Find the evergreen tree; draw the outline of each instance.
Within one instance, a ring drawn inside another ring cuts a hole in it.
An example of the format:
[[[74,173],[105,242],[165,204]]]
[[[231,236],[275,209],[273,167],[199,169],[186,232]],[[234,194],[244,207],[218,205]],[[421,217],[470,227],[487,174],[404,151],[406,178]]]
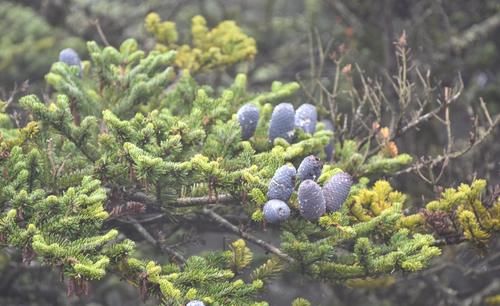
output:
[[[153,51],[143,51],[135,40],[127,39],[118,48],[87,42],[89,58],[80,65],[69,65],[64,61],[54,63],[45,78],[54,91],[49,97],[26,96],[18,100],[29,121],[21,128],[14,127],[4,112],[0,128],[0,243],[21,250],[24,262],[36,261],[60,270],[68,280],[68,293],[80,295],[87,292],[89,283],[114,273],[138,288],[144,300],[153,295],[166,305],[183,305],[195,301],[210,305],[267,305],[259,296],[271,277],[283,271],[296,271],[308,277],[363,286],[387,281],[386,277],[396,271],[407,273],[427,268],[445,244],[467,241],[483,251],[500,229],[500,204],[497,197],[490,202],[485,200],[486,181],[480,179],[444,191],[420,211],[408,210],[408,198],[380,177],[391,175],[411,165],[413,157],[400,152],[385,128],[375,127],[367,139],[340,132],[346,124],[337,109],[308,105],[309,110],[300,112],[300,122],[308,122],[307,130],[297,122],[291,102],[300,84],[275,82],[268,91],[256,93],[247,90],[245,73],[236,75],[231,86],[221,89],[201,84],[195,79],[196,74],[252,59],[257,51],[255,43],[233,21],[226,21],[209,30],[202,16],[192,18],[191,43],[181,43],[174,23],[162,21],[156,13],[146,17],[145,27],[157,40]],[[172,224],[199,218],[208,220],[243,238],[231,242],[225,250],[188,257],[159,242],[136,218],[146,212],[158,213]],[[266,205],[280,184],[276,175],[279,168],[292,165],[300,170],[290,174],[289,195],[282,200],[290,211],[274,225],[266,224]],[[144,237],[170,256],[170,262],[164,266],[138,254],[134,241],[123,237],[118,226],[110,226],[116,218],[133,225]],[[275,226],[281,231],[281,244],[277,246],[256,237],[231,223],[226,216],[241,211],[255,227],[260,225]],[[253,255],[246,242],[257,244],[271,254],[262,265],[252,270]],[[257,111],[257,123],[248,131],[239,109],[251,104]],[[333,141],[336,146],[332,163],[316,164],[326,158],[325,147]],[[318,120],[317,115],[334,120],[334,132]],[[410,87],[402,70],[398,80],[401,92]],[[349,184],[340,184],[339,175],[349,175]],[[292,305],[308,305],[307,301],[298,298]],[[280,112],[284,104],[293,117]],[[273,133],[291,122],[284,133]],[[401,42],[401,57],[407,52]],[[335,209],[325,206],[333,200]],[[241,273],[251,269],[249,278]],[[401,98],[411,100],[410,94]]]

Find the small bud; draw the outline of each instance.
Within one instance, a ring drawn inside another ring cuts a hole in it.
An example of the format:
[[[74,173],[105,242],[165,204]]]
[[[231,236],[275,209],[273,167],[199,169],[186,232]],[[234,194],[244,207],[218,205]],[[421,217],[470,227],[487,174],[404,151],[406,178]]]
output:
[[[305,157],[299,166],[298,170],[297,171],[297,177],[298,177],[300,181],[309,180],[307,179],[313,180],[315,181],[321,174],[322,169],[323,167],[323,163],[316,156],[312,155]]]
[[[329,211],[335,211],[339,210],[347,198],[349,194],[352,184],[352,179],[350,175],[344,172],[341,172],[331,177],[323,187],[323,194],[325,199],[326,205],[326,209]]]
[[[315,106],[307,103],[300,106],[295,113],[295,127],[303,129],[307,133],[312,134],[316,131],[317,115],[317,111]]]
[[[407,38],[406,33],[407,32],[403,31],[399,38],[397,44],[398,42],[398,45],[402,47],[406,47],[407,45]]]
[[[293,138],[294,134],[295,122],[295,114],[293,106],[289,103],[281,103],[274,108],[271,118],[269,126],[269,131],[268,133],[270,141],[272,142],[279,137],[283,138],[289,142],[291,142]]]
[[[264,205],[263,209],[264,219],[269,223],[277,223],[285,221],[290,215],[290,209],[286,203],[280,200],[270,200]]]
[[[398,154],[398,148],[395,142],[391,141],[390,141],[383,147],[382,152],[384,155],[385,156],[392,157],[396,157]]]
[[[254,135],[258,123],[259,117],[259,111],[257,107],[249,103],[247,103],[240,108],[237,113],[238,120],[241,127],[241,131],[242,139],[246,140],[250,138]]]
[[[325,200],[321,188],[318,184],[311,180],[304,180],[300,185],[298,191],[298,196],[300,208],[300,214],[308,220],[312,221],[316,220],[326,212]]]
[[[385,127],[384,127],[379,130],[379,137],[384,141],[388,140],[390,136],[390,132],[389,128]]]
[[[342,69],[342,74],[344,74],[346,76],[350,74],[352,67],[352,65],[350,64],[345,65]]]

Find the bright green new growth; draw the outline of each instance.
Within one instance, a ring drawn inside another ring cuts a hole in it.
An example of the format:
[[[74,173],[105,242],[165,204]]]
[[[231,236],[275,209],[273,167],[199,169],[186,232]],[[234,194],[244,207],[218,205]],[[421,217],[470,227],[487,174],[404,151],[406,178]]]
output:
[[[188,70],[177,71],[174,67],[191,68],[193,72],[246,59],[237,48],[228,51],[230,60],[221,56],[213,63],[195,61],[184,67],[183,49],[175,47],[174,25],[162,23],[150,15],[149,26],[166,47],[147,53],[132,39],[126,40],[119,48],[98,46],[95,42],[87,43],[90,58],[80,79],[76,70],[62,63],[55,63],[45,79],[57,91],[47,104],[32,94],[19,100],[32,120],[24,128],[16,129],[7,123],[2,109],[0,117],[0,242],[22,250],[25,262],[36,259],[48,265],[62,267],[77,293],[85,288],[85,282],[102,278],[109,273],[115,273],[138,287],[143,298],[154,295],[167,305],[182,305],[193,299],[201,300],[207,305],[267,305],[257,301],[265,282],[286,268],[326,280],[361,282],[395,271],[413,272],[423,269],[441,252],[432,234],[441,234],[424,226],[430,222],[425,213],[406,216],[403,212],[406,196],[392,189],[387,181],[377,181],[370,187],[370,175],[393,173],[411,162],[411,156],[402,154],[389,157],[380,153],[366,160],[366,146],[358,147],[357,140],[347,140],[337,144],[335,163],[325,166],[318,182],[322,184],[341,170],[358,177],[349,197],[340,211],[325,215],[315,224],[298,217],[292,217],[284,224],[280,251],[251,272],[251,281],[244,282],[239,273],[249,268],[254,257],[243,239],[232,242],[228,251],[174,260],[164,266],[135,255],[135,243],[121,236],[117,229],[103,230],[108,221],[121,216],[118,212],[129,202],[164,213],[170,223],[186,215],[206,215],[214,210],[197,205],[190,205],[186,199],[209,196],[209,204],[224,196],[232,200],[229,205],[217,204],[226,211],[243,209],[248,217],[261,223],[268,184],[276,169],[288,162],[295,163],[312,154],[323,154],[323,147],[331,141],[332,132],[320,128],[312,135],[298,132],[292,144],[279,137],[270,145],[267,135],[269,121],[274,105],[292,98],[299,87],[297,83],[273,83],[270,91],[254,94],[247,91],[245,74],[237,74],[232,85],[221,91],[197,83]],[[487,209],[480,200],[486,182],[480,180],[443,193],[443,198],[426,205],[429,212],[456,212],[465,237],[482,247],[499,228],[499,203]],[[260,118],[254,137],[242,142],[236,113],[240,106],[250,101],[259,107]],[[297,216],[298,202],[295,193],[288,204]],[[198,17],[196,31],[207,31]],[[306,300],[297,299],[293,305],[310,305]],[[230,26],[236,36],[244,34]],[[198,47],[205,44],[194,37]],[[215,28],[213,36],[222,33]]]

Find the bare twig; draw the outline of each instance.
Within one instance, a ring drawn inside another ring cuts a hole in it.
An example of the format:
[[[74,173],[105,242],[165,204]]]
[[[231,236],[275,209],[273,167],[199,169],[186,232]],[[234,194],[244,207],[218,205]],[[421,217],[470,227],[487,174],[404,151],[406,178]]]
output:
[[[29,80],[25,80],[19,87],[17,83],[14,84],[14,88],[13,88],[5,102],[4,109],[7,109],[15,100],[15,96],[19,93],[25,92],[28,89],[29,85]],[[2,93],[4,93],[3,90]]]
[[[183,264],[187,261],[186,260],[181,254],[169,247],[163,244],[162,244],[153,237],[135,218],[129,216],[128,218],[122,219],[117,219],[124,222],[132,224],[135,229],[150,243],[158,248],[170,256],[175,260]]]
[[[240,229],[212,210],[206,207],[203,208],[203,213],[212,220],[221,226],[230,231],[238,235],[246,240],[255,244],[269,252],[274,254],[286,261],[292,264],[295,260],[287,254],[283,252],[275,246]]]
[[[103,31],[100,25],[100,23],[98,19],[94,19],[96,20],[91,21],[91,25],[92,23],[96,28],[100,37],[106,46],[110,46],[111,45],[107,39],[106,36]]]
[[[493,122],[488,110],[487,109],[486,105],[482,97],[478,100],[480,100],[480,105],[490,126],[493,125]]]
[[[492,123],[484,133],[480,137],[476,139],[472,142],[465,148],[446,154],[437,156],[433,158],[423,159],[413,165],[409,167],[399,171],[394,174],[395,176],[407,173],[418,171],[422,168],[427,167],[433,167],[437,165],[446,160],[455,159],[462,156],[483,142],[495,129],[499,125],[500,121],[500,115],[497,115],[492,121]]]
[[[497,278],[488,285],[482,289],[477,291],[477,290],[471,292],[471,296],[467,298],[463,298],[462,294],[461,297],[461,304],[459,305],[467,306],[476,305],[480,305],[484,301],[484,297],[492,294],[496,292],[500,289],[500,282]]]

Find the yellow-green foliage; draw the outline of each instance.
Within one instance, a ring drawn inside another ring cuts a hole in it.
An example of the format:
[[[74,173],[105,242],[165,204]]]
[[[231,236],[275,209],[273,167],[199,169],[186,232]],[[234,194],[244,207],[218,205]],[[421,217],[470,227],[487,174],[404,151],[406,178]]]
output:
[[[307,300],[303,298],[297,298],[292,302],[292,306],[311,306],[311,303]]]
[[[24,128],[14,128],[0,104],[0,239],[3,245],[25,250],[24,254],[37,257],[40,263],[62,266],[65,275],[83,282],[102,278],[109,273],[116,273],[141,289],[142,295],[157,295],[165,305],[184,305],[188,300],[199,299],[210,305],[266,305],[253,301],[263,286],[263,281],[287,268],[322,279],[342,281],[348,280],[351,286],[373,287],[390,284],[394,279],[379,277],[396,271],[411,272],[424,269],[441,251],[426,226],[425,214],[404,215],[403,208],[406,197],[381,179],[368,188],[371,175],[390,174],[412,160],[408,155],[370,153],[354,139],[337,142],[335,164],[326,165],[319,180],[321,185],[339,170],[351,173],[355,182],[341,210],[323,215],[318,222],[310,222],[299,216],[297,194],[293,193],[288,203],[293,212],[287,222],[281,223],[282,236],[279,257],[266,258],[251,274],[251,282],[244,282],[239,275],[252,264],[252,253],[243,239],[232,242],[229,250],[184,258],[178,255],[163,267],[153,261],[133,257],[134,242],[120,239],[118,230],[108,220],[121,217],[116,211],[132,202],[161,212],[169,223],[206,217],[227,227],[228,223],[217,212],[243,212],[260,223],[270,179],[278,168],[287,163],[296,164],[307,155],[320,153],[332,139],[332,132],[319,129],[312,135],[297,131],[295,139],[289,142],[279,138],[270,144],[267,133],[273,106],[290,98],[299,88],[299,84],[274,82],[270,91],[254,94],[247,92],[245,74],[238,75],[231,86],[223,90],[198,84],[192,74],[252,58],[256,54],[255,42],[231,21],[226,21],[209,30],[203,17],[195,16],[192,22],[192,45],[181,45],[175,23],[163,22],[154,12],[146,17],[146,27],[157,39],[156,51],[144,52],[135,40],[129,38],[117,48],[111,46],[101,47],[94,42],[87,43],[90,59],[80,76],[74,68],[57,61],[46,76],[47,83],[53,87],[54,94],[43,100],[33,94],[18,100],[30,121]],[[499,227],[499,203],[487,208],[480,199],[486,182],[479,180],[471,184],[445,191],[441,199],[426,205],[429,212],[449,213],[462,228],[462,235],[482,246]],[[243,142],[236,112],[248,100],[260,110],[255,136]],[[308,305],[307,301],[297,299],[293,305]]]
[[[225,265],[232,256],[226,256],[227,252],[211,254],[206,258],[195,256],[190,257],[182,269],[177,266],[172,264],[161,266],[152,261],[145,261],[131,258],[121,263],[120,267],[121,273],[129,273],[134,270],[147,285],[152,293],[160,293],[165,303],[169,305],[182,305],[190,300],[196,299],[201,300],[210,305],[250,305],[255,306],[267,304],[263,302],[255,302],[240,294],[254,293],[263,288],[263,283],[261,279],[254,279],[251,283],[247,284],[240,279],[234,279],[235,273],[214,263],[219,262]],[[201,285],[205,288],[196,289],[189,284]],[[213,262],[209,262],[208,259],[213,259]]]
[[[491,306],[496,306],[500,305],[500,294],[495,294],[497,295],[490,296],[485,299],[485,301],[486,305]]]
[[[351,285],[375,285],[378,281],[369,282],[366,277],[397,270],[408,271],[417,271],[425,268],[433,257],[440,255],[440,249],[432,244],[436,241],[431,235],[414,233],[408,229],[400,227],[401,220],[404,216],[403,211],[404,195],[398,191],[394,191],[388,182],[382,180],[376,182],[370,189],[363,186],[353,186],[350,197],[339,211],[328,214],[320,218],[319,222],[320,228],[315,228],[311,225],[298,220],[286,227],[287,231],[282,236],[283,241],[282,247],[297,260],[297,264],[304,269],[303,262],[315,262],[307,271],[317,277],[336,280],[344,280],[355,279]],[[318,235],[325,237],[319,240],[309,238]],[[387,285],[391,282],[379,282]],[[337,259],[331,262],[332,256]]]
[[[446,212],[450,218],[454,218],[460,226],[464,237],[479,246],[484,246],[488,241],[493,233],[500,230],[500,202],[496,198],[491,207],[486,207],[482,201],[482,194],[486,187],[486,181],[479,179],[474,181],[470,185],[462,184],[457,188],[448,188],[442,194],[440,199],[430,202],[426,205],[426,209],[431,212]]]
[[[352,200],[347,202],[346,206],[349,211],[351,216],[360,221],[368,221],[374,217],[378,216],[387,209],[395,205],[402,205],[407,197],[398,191],[394,191],[387,181],[380,180],[376,182],[371,189],[362,189],[357,194],[352,197]]]
[[[243,33],[234,21],[223,21],[211,30],[206,26],[206,20],[201,16],[196,16],[192,18],[191,37],[192,45],[178,43],[178,34],[175,23],[168,21],[162,21],[160,17],[157,13],[150,13],[145,20],[145,27],[147,31],[153,34],[157,42],[156,49],[165,52],[176,49],[177,53],[175,63],[177,67],[188,70],[192,72],[210,70],[218,67],[231,65],[235,63],[251,59],[255,56],[257,52],[255,40]]]
[[[284,266],[280,259],[276,257],[272,257],[260,266],[255,269],[251,274],[251,278],[252,280],[256,280],[260,279],[261,280],[268,279],[276,275],[283,270]]]
[[[246,245],[245,241],[243,239],[239,239],[231,243],[230,248],[232,255],[231,264],[233,271],[237,272],[247,267],[251,263],[253,255],[249,248]]]
[[[425,219],[423,215],[419,213],[418,214],[414,214],[406,216],[405,216],[400,219],[399,226],[402,227],[413,229],[415,229],[425,224]]]
[[[64,263],[65,275],[85,281],[99,279],[109,272],[118,270],[126,279],[145,290],[142,294],[154,294],[164,299],[165,304],[179,305],[189,299],[200,299],[211,305],[251,305],[256,292],[263,287],[262,280],[281,271],[282,263],[271,258],[252,273],[253,283],[247,284],[234,276],[250,265],[252,254],[242,239],[231,244],[231,250],[202,257],[190,257],[182,268],[173,264],[165,267],[128,256],[133,247],[132,242],[115,243],[117,231],[100,232],[101,226],[112,214],[104,210],[105,189],[100,187],[98,196],[74,197],[75,192],[88,193],[87,177],[98,177],[92,184],[112,188],[118,187],[153,196],[161,209],[170,216],[200,213],[200,207],[176,204],[178,197],[215,196],[219,191],[245,203],[242,208],[257,220],[262,220],[261,209],[266,200],[267,186],[276,169],[282,165],[321,150],[331,137],[331,133],[319,131],[313,135],[304,135],[292,143],[280,141],[274,147],[266,140],[260,147],[256,138],[241,142],[240,131],[235,113],[244,102],[253,100],[256,106],[270,113],[273,105],[288,98],[299,88],[296,83],[274,83],[270,92],[251,94],[246,91],[246,77],[240,73],[229,88],[220,92],[197,84],[189,73],[183,73],[171,89],[164,89],[173,80],[175,51],[163,52],[156,50],[149,53],[140,50],[137,42],[129,38],[119,48],[98,46],[94,41],[87,44],[91,59],[80,77],[65,63],[55,63],[46,77],[47,82],[55,88],[55,93],[46,104],[34,95],[24,96],[18,103],[28,110],[31,122],[23,129],[15,129],[12,137],[1,142],[2,157],[0,164],[4,180],[0,180],[0,205],[5,208],[0,221],[0,231],[8,244],[16,247],[33,249],[40,257]],[[267,131],[269,118],[259,120],[260,131]],[[34,225],[27,228],[16,228],[17,222]],[[51,193],[44,199],[44,189]],[[46,219],[55,221],[40,225]],[[83,205],[92,200],[93,205]],[[24,216],[24,221],[15,217]]]

